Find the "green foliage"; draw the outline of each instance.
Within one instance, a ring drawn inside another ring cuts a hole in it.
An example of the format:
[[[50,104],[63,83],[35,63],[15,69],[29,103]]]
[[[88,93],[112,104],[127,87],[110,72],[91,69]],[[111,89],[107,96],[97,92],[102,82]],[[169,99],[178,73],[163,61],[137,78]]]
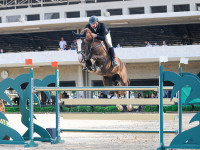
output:
[[[94,108],[94,112],[105,112],[103,113],[108,112],[120,112],[117,108],[116,106],[95,106]]]
[[[183,111],[192,111],[192,106],[190,105],[186,105],[188,106],[183,106]]]
[[[34,112],[55,112],[56,111],[56,107],[34,107]]]
[[[174,111],[178,111],[178,105],[173,105],[171,106],[165,106],[164,108],[164,112],[171,111],[176,112]]]
[[[65,112],[69,112],[69,108],[67,107],[62,107],[60,110],[60,111]]]
[[[194,111],[200,111],[200,105],[198,105],[194,107]]]
[[[34,112],[55,112],[56,110],[56,108],[54,107],[34,107]],[[19,112],[19,107],[6,107],[5,110],[7,112]],[[29,109],[28,107],[27,109]]]
[[[157,106],[144,106],[144,111],[147,112],[158,112],[159,111],[159,107]]]
[[[105,112],[105,107],[97,106],[94,107],[94,112]]]
[[[62,111],[60,112],[104,112],[102,113],[111,112],[120,112],[117,108],[116,106],[80,106],[66,107],[62,106],[60,110]],[[56,107],[54,106],[51,106],[47,107],[34,107],[34,112],[56,112]],[[178,110],[178,105],[174,105],[170,106],[164,106],[163,110],[165,111],[163,112],[177,112]],[[144,111],[147,112],[158,112],[159,110],[159,106],[157,105],[153,106],[144,106]],[[195,105],[193,109],[191,105],[184,106],[183,104],[183,111],[200,111],[200,105]],[[19,107],[7,107],[5,108],[6,112],[19,112]]]
[[[19,107],[5,107],[5,112],[19,112]]]
[[[71,107],[70,112],[78,112],[78,107]]]
[[[106,112],[120,112],[117,108],[116,106],[108,106],[105,108]]]
[[[76,107],[71,107],[70,112],[92,112],[92,107],[90,106],[74,106]]]
[[[182,109],[184,111],[200,111],[200,105],[198,105],[194,106],[194,107],[193,109],[191,105],[188,105],[184,106],[183,104]],[[178,105],[174,105],[170,106],[164,106],[164,109],[163,107],[164,112],[177,112],[178,110]],[[159,107],[157,106],[145,106],[144,109],[145,112],[158,112],[159,111]]]
[[[154,95],[157,96],[157,92],[153,91],[143,91],[143,97],[145,98],[148,93],[149,98],[150,98],[152,93],[156,94]]]

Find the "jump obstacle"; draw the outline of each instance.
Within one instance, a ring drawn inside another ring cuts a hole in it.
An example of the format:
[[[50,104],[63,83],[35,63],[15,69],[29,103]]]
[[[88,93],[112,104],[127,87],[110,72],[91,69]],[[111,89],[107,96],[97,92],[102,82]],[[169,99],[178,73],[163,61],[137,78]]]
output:
[[[65,131],[65,129],[60,129],[60,113],[59,106],[58,91],[85,91],[100,90],[107,91],[105,90],[112,91],[121,91],[134,90],[138,88],[142,90],[142,87],[101,87],[97,88],[91,87],[86,88],[84,87],[77,87],[77,89],[73,87],[59,87],[59,71],[57,68],[54,75],[50,75],[39,81],[40,80],[33,79],[33,70],[34,69],[30,68],[30,72],[27,78],[29,82],[28,90],[23,93],[19,90],[16,91],[20,93],[23,98],[30,98],[29,110],[29,115],[28,119],[30,118],[28,130],[24,135],[28,135],[26,134],[29,133],[29,137],[21,136],[23,138],[16,138],[13,136],[19,136],[19,133],[13,129],[9,128],[3,128],[6,132],[2,133],[14,133],[10,135],[13,139],[13,141],[5,141],[0,139],[0,144],[22,144],[26,147],[33,147],[38,146],[34,141],[38,140],[41,141],[48,141],[54,144],[58,143],[62,143],[63,141],[60,136],[60,132]],[[167,71],[163,71],[163,66],[160,66],[159,88],[160,94],[159,114],[160,114],[159,121],[160,119],[160,132],[159,130],[160,138],[160,145],[158,150],[163,150],[168,148],[181,149],[189,148],[192,149],[200,149],[200,144],[198,136],[199,126],[193,128],[186,131],[182,132],[182,101],[180,96],[182,87],[186,86],[188,85],[192,87],[191,93],[189,97],[192,100],[199,97],[200,82],[199,78],[192,74],[188,73],[182,73],[181,66],[179,69],[179,75],[173,72]],[[51,138],[46,138],[47,132],[41,128],[40,128],[33,123],[33,117],[34,119],[33,110],[33,101],[39,102],[39,101],[34,93],[38,91],[46,91],[46,94],[49,95],[47,91],[56,91],[56,140],[52,140]],[[163,131],[163,81],[170,81],[174,83],[174,86],[172,92],[172,98],[179,90],[179,98],[178,102],[179,110],[179,126],[178,135],[174,139],[169,146],[164,146],[163,133],[168,133],[167,131]],[[103,131],[95,130],[69,130],[68,128],[68,132],[114,132],[137,133],[158,133],[158,131],[131,131],[125,130],[127,131],[116,130],[112,131],[102,130]],[[4,87],[5,90],[8,84],[13,84],[11,88],[16,89],[21,82],[18,81],[19,77],[24,77],[24,74],[18,77],[13,81],[17,82],[9,82],[14,80],[6,79],[0,83],[0,87]],[[9,98],[4,95],[0,94],[1,98],[5,100],[12,106],[12,103]],[[200,114],[198,112],[191,120],[191,122],[195,121],[199,121]],[[33,135],[36,129],[41,138],[34,138]],[[47,87],[48,83],[55,83],[57,87]],[[7,119],[0,111],[0,119],[4,119],[7,120]],[[23,101],[27,101],[20,98],[20,102]],[[25,142],[25,140],[29,140],[29,143]],[[146,87],[145,86],[146,90],[151,89]],[[186,103],[189,103],[189,100],[186,100]],[[26,121],[22,121],[23,125]],[[0,135],[1,137],[5,135]],[[119,103],[119,100],[116,102]],[[1,126],[0,130],[2,130]],[[114,104],[113,102],[110,103]]]

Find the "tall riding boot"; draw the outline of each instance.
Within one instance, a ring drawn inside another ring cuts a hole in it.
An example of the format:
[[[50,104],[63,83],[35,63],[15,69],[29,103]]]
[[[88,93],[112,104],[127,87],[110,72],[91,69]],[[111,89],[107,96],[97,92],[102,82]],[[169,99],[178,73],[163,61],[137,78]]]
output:
[[[83,34],[78,34],[73,31],[72,32],[73,36],[76,38],[81,38],[85,37],[85,36],[84,32]]]
[[[111,58],[113,67],[115,68],[116,67],[119,65],[115,58],[115,54],[114,49],[112,46],[111,48],[109,48]]]

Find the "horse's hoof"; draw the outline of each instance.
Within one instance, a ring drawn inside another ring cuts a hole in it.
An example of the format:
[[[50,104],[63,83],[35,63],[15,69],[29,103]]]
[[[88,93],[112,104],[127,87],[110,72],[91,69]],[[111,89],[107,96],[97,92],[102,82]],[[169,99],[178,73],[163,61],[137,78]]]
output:
[[[95,72],[96,72],[97,68],[96,70],[96,66],[95,68],[94,66],[92,70]]]
[[[123,111],[123,109],[124,109],[122,105],[118,104],[116,106],[119,111]]]
[[[132,105],[127,105],[127,109],[130,113],[133,109]]]

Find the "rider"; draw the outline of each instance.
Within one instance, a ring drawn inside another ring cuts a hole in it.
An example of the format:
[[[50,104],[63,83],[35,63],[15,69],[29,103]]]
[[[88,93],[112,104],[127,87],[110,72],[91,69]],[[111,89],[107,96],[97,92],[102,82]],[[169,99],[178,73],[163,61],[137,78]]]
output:
[[[117,60],[116,62],[114,48],[112,45],[112,41],[111,38],[110,33],[107,28],[105,24],[98,21],[98,18],[96,16],[92,16],[89,18],[89,22],[85,27],[85,28],[89,28],[91,30],[92,34],[93,37],[104,42],[106,46],[111,57],[113,67],[117,67],[118,65]],[[86,33],[82,34],[77,34],[73,32],[74,35],[78,38],[85,37]]]

